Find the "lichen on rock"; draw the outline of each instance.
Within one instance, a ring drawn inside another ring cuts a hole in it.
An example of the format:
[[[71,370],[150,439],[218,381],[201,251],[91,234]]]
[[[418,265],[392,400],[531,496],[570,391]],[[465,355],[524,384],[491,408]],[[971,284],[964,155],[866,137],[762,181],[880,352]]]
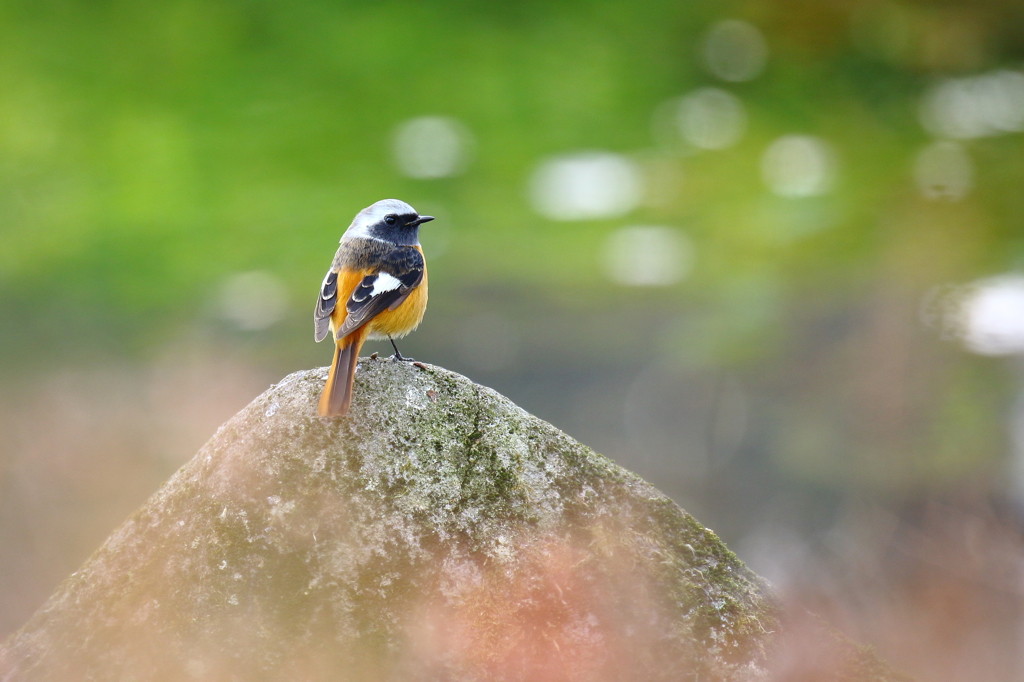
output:
[[[315,404],[327,370],[296,372],[266,392],[219,429],[212,439],[103,545],[0,650],[0,670],[15,680],[131,679],[148,680],[599,680],[763,679],[778,617],[768,589],[711,532],[648,484],[492,391],[442,368],[363,358],[358,368],[352,412],[347,418],[319,419]]]

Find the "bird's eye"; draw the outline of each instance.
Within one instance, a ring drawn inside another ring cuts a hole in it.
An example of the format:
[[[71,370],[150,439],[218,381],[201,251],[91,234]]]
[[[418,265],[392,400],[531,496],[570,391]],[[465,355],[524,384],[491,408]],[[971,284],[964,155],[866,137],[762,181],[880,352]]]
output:
[[[393,214],[388,214],[384,219],[384,221],[387,225],[392,226],[396,224],[397,220],[397,216]]]

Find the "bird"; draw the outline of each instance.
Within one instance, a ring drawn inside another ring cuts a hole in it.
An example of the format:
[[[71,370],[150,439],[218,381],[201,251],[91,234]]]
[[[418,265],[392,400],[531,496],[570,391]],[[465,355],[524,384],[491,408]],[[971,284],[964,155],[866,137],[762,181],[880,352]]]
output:
[[[435,218],[419,214],[408,203],[395,199],[383,199],[359,211],[340,239],[340,245],[321,285],[314,313],[315,341],[320,342],[333,332],[335,348],[332,364],[318,403],[318,414],[323,417],[343,416],[348,413],[352,398],[352,387],[360,349],[366,339],[389,339],[395,351],[394,360],[412,360],[402,356],[394,342],[417,328],[423,317],[427,301],[427,272],[423,251],[418,238],[419,226]]]

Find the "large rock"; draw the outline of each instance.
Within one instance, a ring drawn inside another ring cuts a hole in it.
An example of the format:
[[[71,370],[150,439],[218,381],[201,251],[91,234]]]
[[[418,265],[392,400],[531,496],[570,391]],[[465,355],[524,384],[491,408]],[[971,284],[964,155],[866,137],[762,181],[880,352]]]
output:
[[[76,572],[0,652],[0,672],[5,680],[607,680],[764,679],[777,615],[764,583],[741,564],[716,536],[652,487],[494,392],[437,367],[364,359],[359,366],[352,412],[348,418],[320,419],[315,406],[326,369],[293,373],[234,417]]]

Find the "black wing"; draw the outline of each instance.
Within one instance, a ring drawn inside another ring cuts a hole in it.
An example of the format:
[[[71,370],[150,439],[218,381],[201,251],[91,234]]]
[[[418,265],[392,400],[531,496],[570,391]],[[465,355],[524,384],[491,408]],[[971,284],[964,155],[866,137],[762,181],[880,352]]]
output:
[[[359,328],[381,312],[397,308],[408,296],[412,290],[422,282],[424,271],[424,262],[421,254],[414,249],[403,249],[401,254],[389,258],[378,272],[365,276],[352,292],[346,304],[347,315],[343,324],[336,332],[336,337],[342,337]]]
[[[315,341],[320,342],[328,335],[331,315],[336,306],[337,300],[337,282],[338,272],[332,269],[326,275],[321,287],[317,303],[314,311]]]

